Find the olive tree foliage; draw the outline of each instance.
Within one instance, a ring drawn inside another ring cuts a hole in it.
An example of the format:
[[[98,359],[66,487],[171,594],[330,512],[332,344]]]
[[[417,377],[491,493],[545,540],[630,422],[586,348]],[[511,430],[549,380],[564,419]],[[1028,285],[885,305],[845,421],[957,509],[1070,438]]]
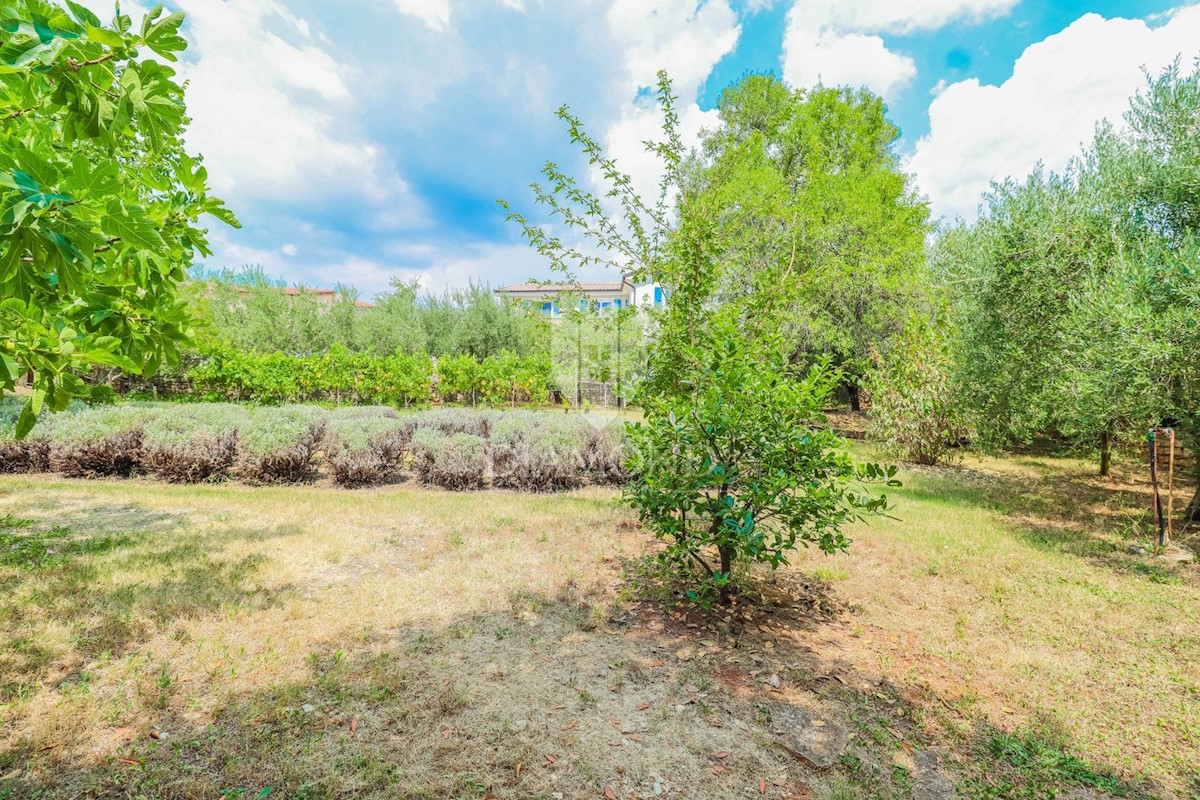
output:
[[[1098,453],[1101,474],[1107,474],[1115,441],[1142,437],[1147,428],[1173,419],[1194,436],[1200,399],[1195,353],[1200,352],[1195,191],[1200,184],[1200,150],[1194,134],[1200,122],[1200,93],[1196,73],[1183,77],[1178,64],[1149,79],[1144,90],[1132,99],[1124,129],[1101,125],[1090,145],[1059,175],[1038,168],[1023,182],[1010,181],[992,188],[977,222],[957,226],[941,235],[934,262],[950,303],[957,333],[952,344],[956,392],[981,443],[1004,447],[1050,433]]]
[[[200,218],[205,212],[236,226],[236,220],[208,190],[206,169],[184,149],[182,135],[187,120],[182,89],[170,64],[187,45],[178,32],[184,16],[155,9],[137,25],[121,13],[106,23],[78,3],[67,1],[66,8],[41,0],[11,0],[0,7],[0,298],[0,391],[12,390],[19,377],[33,373],[32,393],[18,426],[19,435],[29,432],[42,408],[63,409],[72,398],[90,393],[82,375],[99,365],[147,375],[177,358],[179,343],[187,338],[191,322],[177,292],[193,255],[209,253]]]
[[[755,137],[744,150],[744,160],[729,158],[727,168],[711,169],[684,151],[669,78],[660,72],[657,97],[663,116],[663,139],[645,144],[664,167],[658,202],[647,204],[633,190],[629,179],[564,107],[558,114],[607,188],[603,197],[593,194],[552,162],[544,168],[545,184],[534,184],[535,198],[582,243],[572,244],[514,211],[509,216],[553,266],[570,275],[578,268],[607,264],[663,284],[671,300],[657,314],[649,351],[648,375],[637,396],[645,420],[629,428],[631,483],[625,497],[647,527],[667,543],[661,558],[689,575],[693,599],[729,598],[734,586],[735,564],[756,562],[778,567],[798,544],[814,544],[829,553],[849,546],[841,525],[887,508],[886,497],[872,495],[867,484],[894,479],[895,469],[854,465],[841,451],[838,437],[822,425],[818,410],[842,375],[822,363],[804,369],[793,364],[791,346],[778,332],[798,291],[796,229],[738,228],[732,218],[765,219],[764,209],[784,198],[783,177],[766,162],[767,151]],[[731,270],[732,234],[763,237],[760,250],[777,256],[746,280],[751,289],[724,300],[718,293]]]
[[[887,120],[884,102],[866,89],[827,88],[793,89],[771,75],[749,75],[723,92],[718,105],[721,125],[706,133],[694,176],[728,173],[724,179],[734,190],[752,194],[761,191],[764,176],[776,197],[766,204],[743,197],[730,205],[738,210],[719,217],[729,265],[720,278],[719,296],[728,300],[752,291],[781,258],[790,261],[799,286],[784,321],[796,359],[810,363],[826,355],[843,371],[851,400],[857,411],[860,382],[871,367],[873,349],[887,349],[923,296],[926,234],[930,231],[927,207],[900,166],[894,147],[900,131]]]
[[[1143,296],[1159,335],[1154,338],[1168,353],[1163,359],[1168,368],[1157,375],[1169,401],[1169,416],[1181,429],[1191,448],[1198,490],[1186,509],[1189,520],[1200,520],[1200,356],[1200,246],[1200,59],[1196,60],[1185,75],[1178,60],[1159,74],[1148,77],[1146,88],[1133,98],[1126,120],[1132,134],[1127,138],[1132,152],[1133,217],[1151,232],[1145,245]]]
[[[948,330],[943,316],[915,313],[885,353],[877,350],[873,353],[874,365],[868,374],[864,386],[872,397],[868,419],[868,432],[871,438],[881,443],[890,455],[923,465],[936,465],[954,454],[968,434],[951,385],[953,370],[950,354]]]
[[[356,291],[340,285],[331,303],[323,304],[302,286],[287,295],[285,283],[268,277],[258,266],[247,266],[237,270],[192,271],[188,294],[193,313],[210,337],[241,350],[309,355],[340,345],[351,352],[367,352],[379,355],[427,353],[434,356],[467,354],[481,360],[508,350],[524,357],[545,352],[549,342],[545,321],[522,307],[498,298],[486,285],[478,284],[437,294],[422,293],[418,283],[397,278],[367,306],[359,305]]]

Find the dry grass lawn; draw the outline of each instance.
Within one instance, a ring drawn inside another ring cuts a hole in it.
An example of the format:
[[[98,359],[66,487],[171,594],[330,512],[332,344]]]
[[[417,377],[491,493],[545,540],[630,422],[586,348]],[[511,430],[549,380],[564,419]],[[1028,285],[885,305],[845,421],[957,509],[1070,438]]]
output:
[[[622,569],[647,551],[646,537],[609,489],[540,496],[502,492],[453,494],[404,485],[354,492],[325,487],[170,486],[147,481],[73,481],[44,476],[0,477],[0,797],[728,798],[741,797],[897,798],[923,796],[922,765],[935,756],[962,797],[1196,797],[1200,791],[1200,579],[1197,568],[1127,553],[1128,543],[1147,534],[1145,485],[1128,472],[1102,483],[1076,460],[1024,457],[907,473],[895,519],[856,528],[851,553],[833,558],[806,555],[764,584],[765,602],[711,615],[638,598],[645,587]],[[784,701],[852,737],[833,768],[814,770],[780,746],[771,712]]]

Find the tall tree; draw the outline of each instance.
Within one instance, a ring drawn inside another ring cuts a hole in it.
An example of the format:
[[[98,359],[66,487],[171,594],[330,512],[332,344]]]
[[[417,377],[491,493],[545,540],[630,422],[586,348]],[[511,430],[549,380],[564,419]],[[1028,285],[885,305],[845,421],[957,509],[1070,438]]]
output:
[[[827,354],[843,372],[853,405],[858,408],[859,384],[871,361],[872,347],[883,348],[902,329],[921,293],[926,236],[929,231],[928,209],[901,168],[894,146],[900,131],[888,121],[883,100],[866,90],[823,88],[793,90],[772,76],[751,75],[725,90],[718,105],[721,124],[706,135],[699,164],[689,173],[694,177],[720,175],[726,197],[721,221],[730,249],[720,291],[726,301],[746,293],[782,259],[790,264],[800,286],[785,321],[798,358],[809,361]]]
[[[177,292],[195,252],[209,253],[200,217],[207,212],[233,225],[237,221],[208,190],[206,170],[183,146],[186,118],[183,89],[169,65],[187,45],[179,33],[182,13],[164,15],[160,5],[136,27],[128,15],[118,14],[106,24],[80,4],[67,0],[67,9],[43,0],[10,0],[0,7],[0,297],[0,391],[10,390],[24,373],[33,372],[32,393],[17,427],[20,436],[29,431],[44,406],[59,410],[90,389],[80,376],[96,365],[116,366],[133,373],[150,374],[177,357],[179,343],[187,337],[191,321]]]

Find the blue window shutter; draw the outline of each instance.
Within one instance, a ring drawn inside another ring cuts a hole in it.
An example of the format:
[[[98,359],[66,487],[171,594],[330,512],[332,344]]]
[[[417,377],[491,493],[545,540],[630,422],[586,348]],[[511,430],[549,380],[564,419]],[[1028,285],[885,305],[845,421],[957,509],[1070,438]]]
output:
[[[662,287],[656,286],[654,290],[654,304],[657,306],[662,304],[663,300],[663,292]]]

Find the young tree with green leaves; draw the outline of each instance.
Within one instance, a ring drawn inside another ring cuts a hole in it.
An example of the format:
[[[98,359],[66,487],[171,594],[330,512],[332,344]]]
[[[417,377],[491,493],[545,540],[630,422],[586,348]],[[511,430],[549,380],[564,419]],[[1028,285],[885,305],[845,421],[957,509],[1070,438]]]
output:
[[[182,87],[170,65],[187,44],[179,34],[182,13],[164,15],[160,5],[135,27],[131,18],[120,13],[106,24],[79,3],[67,1],[66,8],[43,0],[11,0],[0,7],[0,297],[0,391],[12,390],[20,377],[33,373],[32,393],[18,425],[18,435],[28,434],[42,408],[60,409],[91,390],[82,376],[98,365],[148,375],[177,358],[179,344],[188,338],[191,322],[178,290],[194,254],[209,252],[200,217],[207,213],[236,226],[235,217],[208,191],[206,169],[184,149],[183,132],[187,121]]]
[[[558,113],[605,184],[605,195],[620,211],[610,216],[603,201],[551,162],[543,171],[547,184],[534,184],[535,196],[552,218],[588,240],[589,248],[575,247],[514,211],[510,215],[533,245],[570,278],[577,268],[607,263],[665,285],[672,299],[656,317],[647,378],[638,395],[645,421],[630,427],[632,482],[626,496],[648,528],[669,544],[662,558],[691,574],[693,599],[731,596],[735,563],[760,562],[777,568],[798,543],[813,543],[830,552],[849,546],[840,525],[886,508],[886,498],[871,496],[865,484],[893,479],[895,469],[857,468],[838,449],[839,437],[820,425],[819,408],[840,375],[820,364],[806,371],[795,367],[777,332],[797,284],[788,233],[768,231],[760,251],[782,254],[752,278],[757,289],[720,304],[716,296],[726,274],[730,226],[721,223],[745,207],[753,209],[751,186],[725,180],[732,175],[743,181],[765,177],[761,168],[688,175],[670,81],[660,72],[657,98],[663,113],[663,140],[645,145],[664,163],[659,202],[650,206],[632,190],[632,183],[565,107]],[[748,147],[747,160],[762,155]]]

